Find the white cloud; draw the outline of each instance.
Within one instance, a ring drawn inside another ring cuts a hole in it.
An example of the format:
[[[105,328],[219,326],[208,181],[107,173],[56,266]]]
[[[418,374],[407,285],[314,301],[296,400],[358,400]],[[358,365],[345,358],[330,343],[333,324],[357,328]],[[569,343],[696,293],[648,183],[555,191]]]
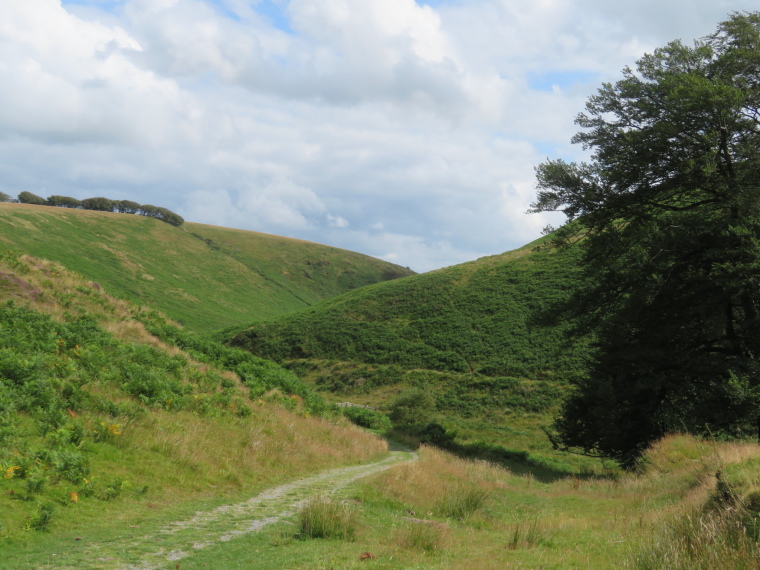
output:
[[[5,193],[63,194],[78,197],[106,195],[166,206],[190,220],[284,234],[352,249],[425,270],[504,251],[536,238],[551,217],[524,214],[535,193],[533,166],[550,155],[577,159],[583,152],[567,143],[576,129],[572,120],[596,87],[647,51],[678,37],[689,40],[709,33],[730,11],[757,8],[748,0],[638,0],[626,3],[591,0],[459,0],[428,6],[409,0],[276,0],[289,24],[285,31],[255,10],[263,4],[241,0],[77,0],[76,4],[54,0],[8,0],[0,4],[0,176]]]
[[[341,228],[346,228],[350,225],[348,221],[344,218],[340,216],[328,215],[327,218],[328,224],[330,227]]]
[[[187,195],[184,206],[181,211],[183,216],[190,220],[201,221],[218,225],[256,229],[265,231],[274,229],[287,232],[295,232],[315,229],[317,216],[324,211],[324,205],[312,190],[299,185],[286,178],[280,178],[266,181],[257,186],[247,185],[234,192],[223,189],[194,191]],[[345,227],[338,224],[341,220],[347,224],[342,218],[336,217],[335,227]]]

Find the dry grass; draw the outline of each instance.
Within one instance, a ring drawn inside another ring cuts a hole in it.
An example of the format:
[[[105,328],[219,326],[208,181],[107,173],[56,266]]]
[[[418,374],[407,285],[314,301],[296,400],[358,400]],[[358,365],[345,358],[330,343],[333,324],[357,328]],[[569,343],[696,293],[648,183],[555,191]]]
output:
[[[352,426],[337,426],[324,420],[296,415],[275,404],[264,404],[255,408],[252,415],[244,419],[199,417],[190,413],[154,411],[149,417],[140,419],[125,427],[120,446],[123,450],[143,459],[135,468],[140,474],[139,480],[169,466],[174,474],[172,483],[164,481],[164,492],[182,494],[202,491],[213,485],[220,490],[234,491],[259,487],[337,465],[367,461],[383,455],[387,450],[385,442]]]
[[[416,511],[422,513],[440,513],[458,518],[465,512],[459,507],[466,506],[464,510],[470,513],[481,508],[489,494],[495,490],[506,488],[505,480],[510,475],[508,470],[485,461],[464,460],[433,447],[421,446],[419,451],[420,459],[416,462],[395,467],[382,475],[377,484],[385,493],[406,504],[413,505]],[[466,504],[477,507],[471,509]]]

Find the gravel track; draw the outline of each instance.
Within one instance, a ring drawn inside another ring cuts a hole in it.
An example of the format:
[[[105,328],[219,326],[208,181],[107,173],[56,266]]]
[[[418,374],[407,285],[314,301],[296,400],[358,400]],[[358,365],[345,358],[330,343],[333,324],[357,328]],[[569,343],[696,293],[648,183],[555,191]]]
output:
[[[253,532],[292,516],[310,499],[316,496],[333,494],[360,479],[382,471],[399,463],[416,459],[416,454],[405,451],[393,451],[383,460],[370,464],[338,468],[269,489],[252,498],[240,503],[221,506],[205,512],[198,512],[188,519],[167,524],[156,533],[140,537],[132,536],[128,538],[111,542],[98,548],[99,552],[93,552],[96,564],[102,568],[113,568],[133,570],[152,570],[166,566],[169,562],[181,560],[204,548]],[[135,562],[133,556],[139,552],[143,552]],[[122,562],[126,557],[131,563]],[[122,552],[124,557],[114,555]]]

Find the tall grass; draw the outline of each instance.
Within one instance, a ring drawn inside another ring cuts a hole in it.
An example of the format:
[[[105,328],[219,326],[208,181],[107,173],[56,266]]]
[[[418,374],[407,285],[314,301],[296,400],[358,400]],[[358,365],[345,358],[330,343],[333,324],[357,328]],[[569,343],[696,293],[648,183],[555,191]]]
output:
[[[505,547],[509,550],[515,550],[523,548],[530,548],[542,544],[546,544],[550,539],[550,534],[543,523],[536,518],[534,518],[522,523],[515,524],[508,534],[508,541]]]
[[[421,446],[419,451],[420,457],[419,461],[393,468],[379,478],[376,488],[383,493],[411,506],[414,512],[436,514],[445,517],[466,521],[471,515],[483,512],[492,493],[504,487],[504,482],[509,472],[505,469],[483,461],[468,461],[432,447]]]
[[[356,539],[356,530],[358,522],[358,516],[354,507],[345,502],[326,497],[316,497],[308,502],[301,510],[299,514],[299,536],[306,538],[318,538],[352,540]]]
[[[429,521],[414,521],[406,524],[395,533],[394,541],[403,548],[428,552],[440,551],[446,547],[448,536],[448,532],[445,525]]]
[[[741,513],[725,511],[708,513],[697,511],[678,517],[675,521],[660,526],[654,540],[644,548],[632,556],[631,567],[643,570],[675,570],[754,569],[760,567],[760,546],[756,537],[750,534]]]
[[[457,487],[451,489],[450,488],[437,509],[446,516],[459,520],[464,520],[468,517],[484,509],[491,494],[489,490],[477,487],[470,486],[468,487]]]

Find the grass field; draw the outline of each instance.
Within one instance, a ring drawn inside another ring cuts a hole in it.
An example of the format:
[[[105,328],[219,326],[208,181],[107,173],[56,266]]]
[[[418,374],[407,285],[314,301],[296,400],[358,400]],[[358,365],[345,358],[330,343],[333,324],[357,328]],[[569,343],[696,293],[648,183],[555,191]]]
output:
[[[682,436],[671,436],[656,445],[648,455],[648,464],[639,475],[601,469],[543,482],[527,474],[519,475],[494,464],[462,460],[432,448],[421,448],[419,461],[403,464],[306,506],[302,512],[265,530],[202,549],[181,560],[182,569],[220,568],[305,569],[353,568],[542,569],[604,568],[673,569],[756,568],[758,560],[756,521],[759,514],[753,498],[758,488],[756,473],[760,451],[755,445],[714,444]],[[304,518],[317,519],[321,528],[337,527],[333,538],[315,538],[304,532]],[[731,473],[732,504],[721,499],[715,476],[718,471]]]

